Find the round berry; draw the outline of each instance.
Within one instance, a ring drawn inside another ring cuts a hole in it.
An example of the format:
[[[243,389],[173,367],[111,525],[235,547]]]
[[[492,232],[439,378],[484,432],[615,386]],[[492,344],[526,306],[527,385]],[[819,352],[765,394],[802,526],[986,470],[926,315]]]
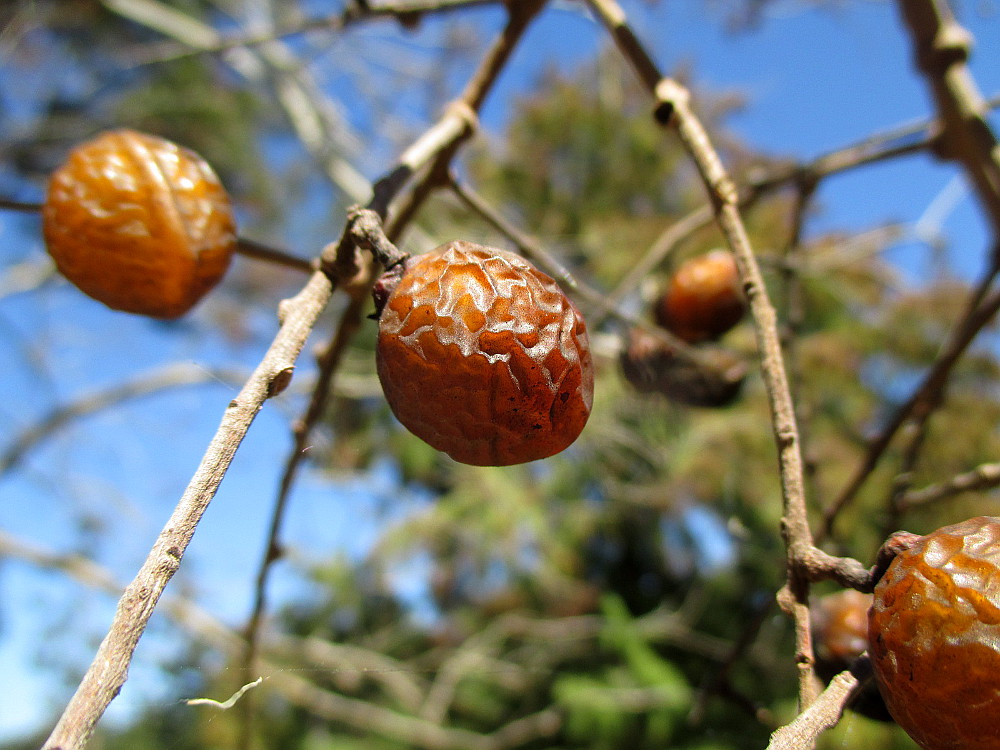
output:
[[[854,661],[867,649],[868,613],[873,597],[855,590],[849,589],[821,597],[811,607],[817,674],[827,684],[838,674],[851,668]],[[871,681],[865,685],[848,706],[854,711],[870,718],[882,721],[892,721],[888,711],[875,683]]]
[[[1000,519],[979,516],[959,524],[946,526],[918,539],[896,555],[876,587],[869,617],[869,652],[880,691],[894,719],[925,750],[1000,750]]]
[[[512,465],[546,457],[562,451],[578,437],[589,416],[593,399],[594,373],[585,324],[578,311],[553,280],[516,254],[456,240],[412,260],[386,302],[380,317],[376,359],[379,378],[392,412],[411,432],[458,461],[475,465]]]
[[[228,195],[209,165],[198,155],[164,139],[128,130],[117,130],[103,134],[74,148],[66,162],[51,175],[43,211],[43,231],[47,248],[61,273],[82,291],[114,309],[161,318],[177,318],[196,304],[224,275],[236,246],[235,226]]]
[[[658,323],[685,341],[692,343],[718,338],[738,323],[745,313],[746,304],[735,260],[729,251],[715,250],[682,263],[671,277],[666,290],[655,306],[654,313]]]

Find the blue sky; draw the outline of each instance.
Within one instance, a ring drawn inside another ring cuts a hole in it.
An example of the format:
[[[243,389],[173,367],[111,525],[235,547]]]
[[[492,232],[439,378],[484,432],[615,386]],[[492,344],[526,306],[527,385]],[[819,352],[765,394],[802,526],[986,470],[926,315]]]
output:
[[[806,2],[776,2],[758,29],[737,33],[725,31],[720,3],[664,1],[655,7],[632,1],[624,6],[665,72],[690,63],[698,84],[747,94],[747,107],[729,123],[749,144],[774,154],[806,159],[931,112],[927,87],[913,70],[908,40],[902,35],[893,2],[852,2],[821,12]],[[81,543],[124,582],[130,579],[187,481],[238,382],[214,381],[87,418],[44,444],[0,484],[0,526],[16,536],[54,550],[74,549]],[[0,298],[0,335],[7,344],[7,377],[0,384],[0,422],[9,438],[53,406],[100,384],[111,384],[172,361],[251,368],[260,352],[232,346],[208,332],[190,338],[173,327],[105,311],[63,285],[39,294]],[[14,562],[0,562],[0,666],[4,666],[6,699],[0,705],[0,739],[37,728],[68,695],[52,670],[39,669],[33,660],[51,643],[57,658],[83,669],[92,652],[79,646],[79,633],[101,635],[115,600],[66,583],[63,577]],[[302,399],[292,393],[266,405],[196,535],[175,586],[186,586],[217,616],[236,624],[247,615],[252,574],[257,564],[281,457],[289,444],[287,425]],[[987,246],[983,224],[952,168],[920,155],[825,181],[818,195],[821,210],[809,221],[807,236],[833,228],[864,229],[892,219],[913,225],[945,190],[959,188],[943,226],[965,272],[974,273]],[[284,534],[308,556],[363,553],[385,520],[373,499],[399,492],[390,468],[383,467],[369,478],[337,481],[307,472],[294,496]],[[557,3],[535,24],[483,114],[486,128],[499,129],[509,111],[511,98],[535,80],[546,64],[570,68],[591,57],[604,38],[602,30],[575,5]],[[970,65],[985,95],[1000,92],[1000,2],[964,2],[962,20],[978,40]],[[110,712],[113,720],[157,701],[177,700],[160,689],[154,657],[172,648],[167,628],[156,626],[155,636],[141,643],[132,679]],[[0,212],[1,261],[6,263],[43,253],[35,218]],[[927,269],[928,249],[910,238],[894,249],[892,257],[917,279]],[[65,615],[69,602],[78,616],[64,633],[49,631],[52,614]],[[278,566],[274,588],[287,596],[299,585]],[[475,12],[485,27],[496,28],[502,16],[491,9]],[[251,323],[255,334],[266,335],[273,322],[266,313]],[[81,537],[81,523],[111,523]],[[401,509],[419,507],[420,498],[408,498]]]

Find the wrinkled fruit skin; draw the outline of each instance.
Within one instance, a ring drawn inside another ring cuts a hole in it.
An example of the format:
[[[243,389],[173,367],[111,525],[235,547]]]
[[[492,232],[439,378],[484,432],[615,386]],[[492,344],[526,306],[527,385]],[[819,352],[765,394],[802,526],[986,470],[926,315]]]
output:
[[[925,750],[1000,750],[1000,518],[978,517],[936,531],[917,540],[911,547],[897,555],[876,587],[869,617],[869,650],[879,688],[894,719]]]
[[[857,658],[868,648],[868,614],[873,597],[855,590],[849,589],[821,597],[811,609],[817,673],[824,683],[829,683],[836,675],[849,669]],[[847,706],[857,713],[879,721],[892,721],[891,717],[874,681],[869,681]]]
[[[475,465],[510,465],[543,458],[562,451],[577,438],[589,417],[593,397],[594,375],[586,328],[581,316],[556,283],[521,257],[508,252],[457,240],[414,259],[389,297],[380,318],[376,360],[378,373],[387,401],[400,422],[421,439],[460,462]]]
[[[160,318],[177,318],[195,305],[224,275],[236,246],[235,226],[228,195],[210,167],[200,156],[163,139],[129,130],[110,131],[76,147],[50,178],[43,214],[43,231],[47,248],[61,273],[85,293],[114,309]]]
[[[715,250],[683,262],[672,276],[665,292],[653,309],[657,323],[689,343],[716,339],[736,325],[745,314],[746,304],[735,260],[729,251]]]

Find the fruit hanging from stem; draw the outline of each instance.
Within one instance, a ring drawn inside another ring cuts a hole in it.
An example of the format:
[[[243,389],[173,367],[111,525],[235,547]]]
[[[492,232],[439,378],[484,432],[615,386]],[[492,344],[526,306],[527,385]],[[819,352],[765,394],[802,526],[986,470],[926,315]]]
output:
[[[543,458],[562,451],[578,437],[590,415],[595,377],[584,319],[554,281],[517,254],[458,240],[410,260],[401,278],[388,280],[393,287],[381,311],[376,356],[378,375],[389,405],[402,424],[418,437],[460,462],[475,465],[511,465]]]
[[[43,231],[47,249],[61,273],[82,291],[114,309],[161,318],[177,318],[192,308],[224,275],[236,246],[235,224],[228,195],[210,166],[199,155],[164,139],[130,130],[114,130],[78,145],[50,178],[43,213]]]
[[[664,293],[653,308],[656,321],[663,327],[689,343],[717,339],[738,323],[745,313],[746,301],[735,260],[729,251],[718,249],[690,259],[680,265],[671,277]]]
[[[872,596],[852,589],[847,589],[817,598],[811,609],[817,675],[828,684],[836,675],[849,669],[857,658],[867,650],[868,614],[872,601]],[[893,721],[874,681],[868,681],[857,693],[847,707],[858,713],[879,721]]]
[[[910,540],[906,548],[898,552],[875,587],[874,602],[869,615],[868,648],[878,686],[894,719],[925,750],[1000,750],[1000,532],[1000,518],[977,517]]]

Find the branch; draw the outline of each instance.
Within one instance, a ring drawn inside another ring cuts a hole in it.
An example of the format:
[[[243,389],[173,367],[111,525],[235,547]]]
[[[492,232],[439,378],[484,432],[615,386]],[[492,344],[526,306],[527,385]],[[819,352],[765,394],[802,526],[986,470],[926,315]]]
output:
[[[393,245],[382,226],[392,201],[413,175],[423,170],[446,173],[458,146],[471,135],[478,120],[478,111],[528,24],[541,7],[540,2],[530,2],[512,9],[508,24],[470,80],[461,98],[447,107],[443,117],[426,131],[401,155],[398,165],[376,183],[367,209],[352,209],[348,218],[348,228],[334,254],[325,254],[324,263],[331,264],[333,272],[353,251],[350,244],[369,250],[377,263],[388,269],[397,265],[407,256]],[[367,291],[375,270],[371,265],[362,279],[353,279],[350,290],[351,298],[332,341],[318,358],[319,372],[310,402],[303,415],[293,426],[293,442],[280,483],[271,518],[264,556],[258,569],[252,610],[246,629],[248,647],[245,659],[247,675],[254,671],[261,623],[266,606],[266,588],[271,566],[280,555],[280,530],[290,492],[305,454],[304,449],[327,404],[333,378],[347,347],[360,327]],[[391,232],[398,235],[433,187],[425,181],[414,187],[408,209],[393,216]],[[248,700],[241,746],[249,748],[254,713]]]
[[[244,237],[239,237],[237,243],[237,252],[245,257],[310,273],[315,270],[314,261],[295,256],[287,252]]]
[[[407,25],[414,23],[424,16],[442,14],[479,6],[500,4],[503,0],[403,0],[399,2],[388,2],[372,5],[357,3],[348,3],[342,12],[306,19],[292,26],[261,32],[243,32],[221,35],[212,43],[193,49],[185,45],[173,43],[161,43],[150,45],[135,56],[134,64],[141,65],[168,62],[192,55],[209,53],[216,54],[239,48],[255,47],[290,37],[316,31],[338,32],[360,22],[390,18],[394,18]],[[107,0],[106,5],[121,6],[121,0]]]
[[[964,492],[995,488],[1000,485],[1000,463],[987,463],[979,466],[966,473],[957,475],[946,481],[917,490],[910,491],[897,500],[897,504],[900,511],[907,510],[916,506],[931,503]]]
[[[775,731],[772,735],[768,750],[810,750],[815,747],[816,740],[820,734],[838,723],[845,707],[871,676],[871,666],[867,657],[861,657],[850,670],[839,674],[833,678],[827,687],[809,707],[800,714],[789,724]]]
[[[934,409],[940,401],[952,370],[977,335],[1000,311],[1000,291],[989,292],[998,271],[997,265],[992,265],[973,291],[967,310],[946,341],[940,354],[906,402],[899,406],[879,435],[870,441],[864,457],[845,487],[824,514],[824,524],[819,533],[820,538],[828,537],[833,533],[835,522],[841,511],[852,501],[873,471],[899,430],[915,412]]]
[[[314,272],[301,292],[278,307],[281,328],[263,360],[229,407],[196,473],[135,579],[126,589],[111,626],[95,658],[43,750],[76,750],[83,747],[100,717],[125,682],[134,649],[168,580],[173,576],[201,518],[207,508],[252,421],[267,399],[281,391],[290,382],[295,362],[318,317],[327,304],[337,283],[357,276],[356,259],[351,220],[338,243],[332,243],[322,252],[319,271]],[[369,207],[384,217],[390,201],[414,173],[428,164],[444,166],[460,142],[469,136],[478,110],[533,16],[542,8],[542,0],[529,0],[511,5],[509,23],[486,56],[457,103],[449,108],[443,118],[405,152],[389,180],[379,182]],[[205,45],[211,43],[214,30],[188,24],[154,0],[114,0],[126,9],[151,8]]]
[[[773,430],[778,452],[783,504],[782,529],[787,551],[789,583],[794,604],[791,611],[796,625],[797,663],[800,667],[800,703],[806,706],[810,701],[815,680],[808,613],[808,581],[801,576],[798,561],[813,545],[806,511],[803,466],[798,429],[782,353],[776,312],[770,300],[739,210],[739,194],[692,107],[690,93],[676,81],[662,76],[655,63],[628,25],[624,13],[615,0],[590,0],[591,7],[610,32],[623,56],[632,64],[640,79],[656,100],[655,116],[659,123],[674,130],[699,172],[714,210],[716,221],[736,259],[754,322],[761,362],[762,375],[768,395]]]
[[[99,719],[124,684],[135,648],[165,587],[176,571],[199,522],[220,484],[243,438],[266,400],[280,392],[290,381],[295,362],[316,320],[332,294],[334,286],[327,274],[315,272],[301,292],[281,305],[281,328],[264,357],[237,396],[229,403],[219,427],[181,499],[156,540],[145,562],[120,599],[113,621],[92,663],[44,746],[44,750],[77,750],[85,745]]]
[[[189,363],[170,364],[161,369],[138,376],[126,383],[88,394],[72,402],[55,408],[35,424],[24,430],[12,440],[7,448],[0,456],[0,476],[9,471],[20,463],[28,452],[69,422],[120,405],[124,402],[153,395],[164,390],[216,381],[221,382],[235,380],[246,375],[228,371],[208,369],[202,366]]]
[[[43,209],[43,204],[35,202],[29,202],[19,201],[7,198],[0,198],[0,209],[16,211],[26,213],[38,213]]]
[[[939,144],[939,155],[962,164],[991,223],[995,235],[1000,236],[1000,145],[987,120],[988,107],[966,65],[973,41],[968,31],[956,22],[948,5],[942,0],[900,0],[899,8],[911,34],[917,66],[931,87],[943,128]]]

